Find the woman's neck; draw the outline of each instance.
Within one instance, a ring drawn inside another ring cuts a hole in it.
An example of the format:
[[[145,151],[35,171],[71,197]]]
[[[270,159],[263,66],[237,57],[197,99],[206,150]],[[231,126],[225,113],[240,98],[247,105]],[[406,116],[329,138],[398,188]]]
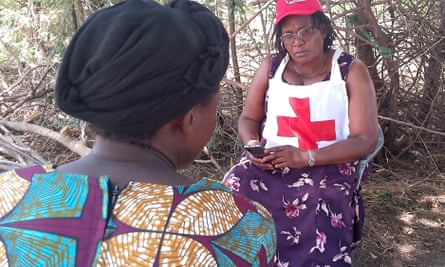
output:
[[[290,66],[293,70],[293,71],[304,79],[310,79],[321,75],[325,75],[329,70],[329,62],[328,58],[329,52],[323,53],[322,56],[318,57],[316,60],[306,64],[299,64],[291,58]]]
[[[95,177],[107,175],[113,185],[117,185],[122,189],[131,181],[170,185],[179,184],[183,185],[193,183],[193,180],[176,172],[175,164],[168,156],[165,152],[158,148],[154,149],[150,146],[133,144],[110,139],[98,135],[91,153],[76,161],[59,166],[56,170],[61,172],[76,173]]]
[[[146,164],[149,162],[154,162],[158,163],[160,167],[170,170],[176,171],[175,165],[165,152],[151,144],[143,142],[124,142],[100,136],[96,136],[95,144],[91,153],[95,156],[97,156],[109,161],[128,163],[132,162],[135,164]]]

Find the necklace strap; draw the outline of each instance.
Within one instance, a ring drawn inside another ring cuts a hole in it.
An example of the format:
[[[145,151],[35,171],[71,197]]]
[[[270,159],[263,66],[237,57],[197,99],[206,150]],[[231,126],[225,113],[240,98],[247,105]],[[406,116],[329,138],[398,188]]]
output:
[[[296,62],[290,58],[290,59],[292,62],[293,67],[296,73],[303,77],[304,78],[309,79],[307,78],[312,78],[322,74],[326,72],[326,68],[328,64],[327,63],[327,57],[325,54],[324,59],[324,60],[322,68],[320,71],[313,74],[306,74],[301,71],[297,68]]]
[[[177,170],[175,165],[172,160],[168,157],[161,151],[150,144],[144,143],[142,142],[130,141],[130,143],[144,149],[145,150],[150,152],[153,154],[162,161],[169,167],[173,170],[175,171]]]

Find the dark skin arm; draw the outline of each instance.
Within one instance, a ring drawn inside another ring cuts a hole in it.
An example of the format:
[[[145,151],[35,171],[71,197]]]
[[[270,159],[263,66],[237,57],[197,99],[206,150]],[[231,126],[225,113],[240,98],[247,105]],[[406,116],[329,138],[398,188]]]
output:
[[[243,111],[238,121],[238,134],[244,145],[251,145],[260,143],[259,139],[261,123],[262,123],[265,117],[264,103],[268,85],[268,79],[271,57],[267,56],[262,62],[252,80],[246,99]],[[273,165],[271,163],[255,157],[249,153],[249,159],[258,167],[264,169],[273,169]]]
[[[316,165],[337,164],[351,162],[359,159],[372,152],[377,142],[378,135],[377,128],[377,112],[375,90],[370,76],[364,63],[359,60],[355,60],[350,69],[346,82],[349,98],[350,137],[345,140],[314,151],[314,156],[316,160]],[[268,85],[268,75],[270,58],[266,58],[259,68],[253,80],[246,99],[245,108],[240,118],[238,126],[239,130],[239,134],[244,144],[259,142],[258,133],[261,122],[264,118],[264,98]],[[269,155],[261,159],[255,158],[249,154],[249,157],[255,165],[263,169],[284,168],[284,167],[299,168],[307,166],[308,158],[308,154],[306,150],[302,150],[292,146],[279,146],[270,148],[265,151]]]

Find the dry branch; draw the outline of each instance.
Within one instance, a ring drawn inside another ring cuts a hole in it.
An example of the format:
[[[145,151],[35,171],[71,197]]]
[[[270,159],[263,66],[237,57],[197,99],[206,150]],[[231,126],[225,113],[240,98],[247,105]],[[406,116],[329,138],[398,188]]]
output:
[[[253,15],[240,26],[239,27],[235,32],[231,34],[230,39],[236,38],[235,37],[236,35],[247,26],[249,25],[251,21],[255,19],[256,15],[257,16],[272,3],[274,2],[274,0],[270,0],[263,6]]]
[[[202,150],[210,159],[210,161],[220,173],[224,174],[224,172],[222,168],[217,162],[217,161],[210,153],[207,147],[205,146]],[[199,160],[195,160],[195,162],[200,163],[204,163],[204,162]]]
[[[23,122],[15,122],[0,120],[0,125],[4,125],[8,128],[18,131],[25,132],[30,132],[35,133],[42,136],[50,138],[56,141],[65,146],[72,151],[78,155],[83,156],[89,153],[90,149],[85,144],[81,142],[64,135],[60,133],[41,126],[29,123]]]
[[[30,165],[40,164],[39,165],[47,163],[38,153],[28,146],[24,144],[9,131],[5,126],[0,124],[0,170],[5,170],[22,167]]]
[[[248,89],[248,85],[245,85],[241,83],[231,80],[224,78],[223,81],[228,84],[232,86],[238,87],[243,89],[246,90]]]
[[[427,128],[414,125],[415,124],[405,122],[387,117],[379,115],[378,117],[381,119],[397,123],[398,124],[406,126],[413,128],[431,133],[437,135],[445,136],[445,132],[435,131]]]

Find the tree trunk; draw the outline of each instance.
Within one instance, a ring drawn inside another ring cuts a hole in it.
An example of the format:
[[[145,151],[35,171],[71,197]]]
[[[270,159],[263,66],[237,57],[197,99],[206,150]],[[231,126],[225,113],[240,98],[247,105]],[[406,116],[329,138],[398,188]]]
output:
[[[354,14],[357,19],[358,25],[354,25],[357,27],[356,34],[362,38],[355,38],[355,46],[357,49],[358,58],[362,60],[368,67],[368,70],[373,81],[375,87],[379,102],[379,111],[386,113],[389,108],[389,97],[387,92],[387,86],[385,86],[385,82],[380,78],[379,73],[377,69],[377,60],[374,52],[373,47],[369,41],[366,41],[366,37],[361,33],[362,31],[371,32],[368,26],[368,21],[365,10],[366,6],[370,5],[370,0],[362,0],[358,2],[358,7],[354,13]]]
[[[78,0],[75,0],[71,2],[71,15],[72,23],[73,29],[72,27],[73,32],[77,30],[84,21],[85,19],[85,14],[83,10],[82,2]]]
[[[382,49],[395,49],[394,45],[389,38],[385,37],[381,28],[371,8],[371,0],[359,0],[359,10],[362,10],[363,19],[369,27],[368,28],[375,40],[378,51],[380,52],[383,58],[383,65],[386,69],[390,79],[389,90],[389,105],[388,116],[393,119],[397,119],[398,106],[397,102],[399,95],[399,89],[400,89],[398,64],[392,55],[385,55],[382,53]],[[389,129],[386,135],[385,142],[391,150],[396,138],[397,126],[394,122],[389,122]]]
[[[241,84],[241,81],[237,54],[236,35],[232,36],[235,31],[235,0],[227,0],[228,13],[229,21],[229,36],[231,36],[230,42],[231,60],[233,71],[234,79],[237,83]],[[234,100],[235,109],[237,113],[235,118],[238,118],[242,111],[243,107],[243,92],[242,88],[235,86],[231,86],[233,89],[235,95]]]
[[[443,85],[444,81],[444,67],[443,62],[445,62],[445,38],[444,40],[445,32],[445,1],[440,1],[440,9],[439,13],[440,17],[440,23],[437,37],[434,38],[435,40],[428,59],[428,63],[425,72],[425,78],[423,100],[421,109],[422,113],[418,118],[424,123],[427,121],[431,113],[434,109],[434,104],[438,101],[438,97],[440,89]]]

